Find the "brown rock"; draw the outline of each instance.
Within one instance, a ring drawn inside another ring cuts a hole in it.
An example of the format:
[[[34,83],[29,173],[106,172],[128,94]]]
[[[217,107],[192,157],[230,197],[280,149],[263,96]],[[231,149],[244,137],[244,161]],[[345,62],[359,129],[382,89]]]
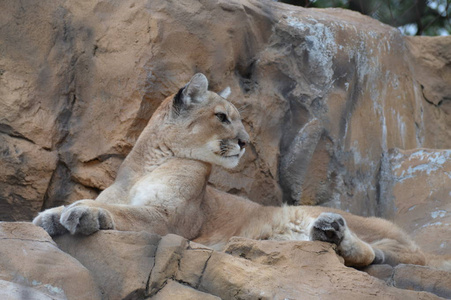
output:
[[[0,288],[0,295],[5,292],[7,296],[1,299],[29,299],[25,295],[39,299],[101,299],[101,294],[88,270],[72,257],[59,250],[48,234],[41,228],[29,223],[10,223],[2,222],[0,226],[0,268],[0,284],[6,289]],[[21,294],[24,298],[20,298]]]
[[[409,265],[398,265],[394,270],[393,281],[393,285],[399,288],[411,290],[418,290],[430,292],[447,299],[451,298],[451,272],[441,271],[423,266]]]
[[[0,157],[1,161],[0,176],[0,220],[30,220],[41,210],[43,203],[53,172],[56,167],[57,157],[57,152],[46,150],[20,136],[15,136],[12,132],[12,136],[0,133]]]
[[[155,259],[155,264],[150,275],[149,295],[154,295],[161,292],[159,291],[167,285],[169,277],[197,289],[199,286],[207,264],[214,250],[204,246],[187,240],[177,235],[169,234],[164,236],[159,244]]]
[[[214,250],[203,247],[192,247],[197,243],[189,242],[189,251],[184,251],[179,264],[179,269],[176,275],[176,279],[187,283],[196,288],[199,286],[201,280],[207,264]]]
[[[156,300],[164,300],[168,299],[175,300],[220,300],[221,298],[201,292],[194,289],[188,286],[179,283],[172,280],[168,280],[167,284],[154,296],[149,299]]]
[[[56,239],[60,247],[75,257],[90,271],[92,275],[73,258],[60,252],[45,232],[29,223],[1,223],[3,239],[7,239],[9,243],[2,244],[0,283],[12,297],[26,293],[40,299],[66,299],[95,299],[100,296],[97,285],[106,299],[141,299],[149,296],[153,299],[249,299],[298,299],[300,294],[305,299],[347,299],[351,298],[380,299],[438,299],[430,293],[403,290],[388,286],[381,281],[365,273],[344,266],[342,260],[335,252],[331,244],[316,242],[293,242],[259,241],[237,238],[232,239],[227,248],[227,253],[218,252],[175,235],[168,235],[162,238],[142,232],[101,231],[88,237],[65,235]],[[415,284],[415,288],[443,294],[447,283],[445,279],[428,281],[404,275],[401,268],[394,277],[395,286],[411,288],[406,282]],[[28,255],[15,252],[7,247],[23,249]],[[48,246],[45,250],[35,253],[40,245]],[[431,270],[430,276],[444,276]],[[32,247],[23,247],[23,243],[32,243]],[[50,259],[43,259],[43,251]],[[432,281],[439,284],[431,288]]]
[[[435,296],[427,293],[419,293],[388,287],[381,281],[362,272],[344,266],[333,250],[332,245],[318,242],[291,242],[257,241],[240,238],[232,238],[226,250],[235,257],[231,257],[224,253],[214,252],[209,260],[199,289],[226,299],[238,298],[243,299],[299,299],[301,294],[303,299],[348,299],[352,298],[379,299],[439,299]]]
[[[416,167],[434,165],[434,152],[415,157],[416,150],[401,150],[402,155],[390,158],[388,149],[451,148],[449,111],[450,37],[405,38],[396,29],[354,12],[337,9],[306,9],[269,1],[244,0],[222,1],[132,1],[106,2],[49,0],[45,1],[5,1],[0,12],[0,148],[1,157],[0,184],[0,220],[30,220],[40,208],[69,203],[82,198],[93,198],[114,180],[117,168],[162,100],[176,91],[196,72],[205,72],[214,91],[231,86],[233,102],[240,108],[251,142],[241,165],[235,170],[213,169],[211,183],[220,189],[245,196],[261,204],[320,204],[337,207],[359,214],[393,217],[428,251],[450,253],[448,219],[447,162],[429,172]],[[298,297],[301,292],[307,298],[435,298],[430,294],[404,291],[386,287],[381,281],[353,269],[345,268],[329,246],[317,243],[235,242],[229,246],[234,256],[201,248],[189,248],[193,245],[178,237],[166,236],[157,252],[158,237],[139,233],[101,232],[91,237],[61,237],[57,243],[91,270],[97,284],[112,297],[142,296],[147,292],[163,295],[181,287],[174,280],[221,297]],[[1,250],[20,261],[25,255],[13,252],[25,243],[37,243],[38,256],[31,256],[26,264],[9,266],[20,274],[39,264],[34,257],[54,256],[68,264],[67,259],[46,237],[44,241],[11,239],[11,245],[0,245]],[[89,291],[95,290],[86,269],[81,268],[84,279],[64,280],[64,293],[75,294],[73,286],[88,286]],[[46,295],[45,283],[54,286],[57,278],[50,278],[33,289]],[[45,266],[61,273],[62,267],[47,260]],[[29,281],[18,281],[1,277],[6,281],[30,286]],[[69,266],[81,270],[77,261],[69,259]],[[403,170],[416,178],[404,178]],[[436,152],[439,159],[448,152]],[[9,256],[4,256],[3,264],[9,263]]]
[[[306,9],[275,2],[247,0],[198,2],[136,1],[123,1],[118,4],[52,0],[21,5],[13,1],[3,5],[0,35],[2,55],[0,63],[0,132],[13,137],[6,142],[10,149],[17,138],[34,143],[35,151],[58,153],[58,163],[48,162],[36,180],[45,181],[31,197],[25,197],[18,178],[6,176],[1,203],[10,203],[16,194],[14,207],[33,207],[20,218],[29,219],[38,206],[50,207],[82,198],[92,198],[113,181],[118,166],[161,101],[180,87],[196,72],[204,72],[210,80],[212,90],[219,90],[228,85],[232,88],[232,101],[240,108],[252,141],[240,167],[235,170],[214,169],[210,183],[221,189],[246,196],[262,204],[281,204],[282,199],[290,203],[321,204],[338,207],[364,215],[385,215],[384,198],[378,198],[379,172],[387,165],[386,154],[389,148],[451,147],[445,105],[449,95],[449,56],[445,50],[451,42],[449,38],[404,38],[397,30],[354,12],[337,9]],[[23,169],[33,167],[33,160],[22,160]],[[2,219],[6,220],[20,217],[5,214]],[[25,151],[27,146],[20,144],[17,151]],[[316,130],[310,127],[314,120]]]
[[[391,266],[387,264],[382,264],[380,265],[371,265],[367,267],[362,270],[372,276],[382,280],[386,282],[387,283],[391,283],[394,270],[395,269]]]
[[[450,63],[451,59],[449,48],[451,44],[451,36],[445,37],[406,37],[407,45],[412,55],[413,76],[421,85],[421,91],[425,102],[424,119],[424,124],[426,131],[424,135],[420,137],[428,147],[439,149],[450,148],[451,135],[449,129],[451,125],[451,103],[450,99],[451,91],[451,67]]]
[[[94,278],[95,282],[101,289],[106,298],[111,299],[123,299],[127,297],[130,299],[141,299],[146,293],[149,275],[153,267],[155,254],[160,237],[143,232],[100,231],[90,236],[78,236],[64,235],[54,239],[61,249],[74,257],[79,261],[90,271]]]
[[[402,150],[396,149],[391,154],[390,164],[391,170],[387,194],[390,198],[396,212],[394,219],[396,223],[407,231],[425,251],[442,255],[446,254],[451,255],[451,213],[451,204],[449,200],[451,193],[451,176],[449,172],[451,168],[451,151],[447,150],[420,149],[410,150]]]
[[[150,280],[149,291],[150,295],[154,294],[164,287],[168,279],[174,277],[177,272],[182,255],[182,253],[188,246],[188,241],[182,237],[173,234],[169,234],[162,238],[156,253],[155,263],[150,274]]]

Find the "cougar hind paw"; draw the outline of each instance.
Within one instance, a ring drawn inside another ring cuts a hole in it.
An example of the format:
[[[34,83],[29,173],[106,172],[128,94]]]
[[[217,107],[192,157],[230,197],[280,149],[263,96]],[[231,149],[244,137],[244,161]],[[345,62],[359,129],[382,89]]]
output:
[[[334,213],[322,213],[314,222],[311,231],[310,235],[312,240],[322,241],[336,244],[338,246],[340,245],[344,237],[344,232],[346,228],[346,223],[344,219],[341,215]]]

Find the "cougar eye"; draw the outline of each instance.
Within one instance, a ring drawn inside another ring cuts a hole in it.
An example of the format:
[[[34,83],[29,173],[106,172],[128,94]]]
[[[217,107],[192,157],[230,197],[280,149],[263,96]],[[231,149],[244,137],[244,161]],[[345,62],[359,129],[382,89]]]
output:
[[[228,119],[226,114],[222,113],[216,113],[215,115],[222,123],[226,123],[228,124],[231,122]]]

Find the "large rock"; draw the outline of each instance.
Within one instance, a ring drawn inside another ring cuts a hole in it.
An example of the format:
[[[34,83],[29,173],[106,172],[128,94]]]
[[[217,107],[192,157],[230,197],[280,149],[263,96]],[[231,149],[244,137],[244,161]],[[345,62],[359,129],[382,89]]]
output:
[[[54,292],[51,296],[31,287],[23,285],[8,281],[0,280],[0,299],[17,300],[29,299],[38,300],[65,299],[65,295],[57,295],[56,297]]]
[[[450,272],[436,270],[428,267],[411,265],[399,265],[395,268],[392,280],[394,286],[402,289],[426,291],[447,299],[451,299],[451,276]]]
[[[451,194],[451,150],[418,149],[412,150],[393,149],[390,153],[390,172],[386,173],[387,179],[384,194],[392,207],[394,221],[408,232],[425,251],[442,255],[446,254],[451,255],[451,202],[449,201]]]
[[[263,299],[359,299],[363,298],[368,299],[435,299],[436,297],[427,293],[419,293],[393,288],[386,285],[381,281],[365,273],[344,266],[343,261],[335,252],[331,244],[316,242],[290,242],[256,241],[239,238],[235,238],[230,241],[226,251],[237,258],[231,259],[222,254],[213,255],[205,271],[209,276],[204,276],[205,280],[202,284],[208,289],[219,289],[223,293],[221,297],[227,299],[239,298],[246,299],[253,299],[261,297]]]
[[[59,247],[69,254],[63,253],[43,230],[29,223],[0,223],[0,238],[4,241],[0,245],[0,297],[9,299],[155,299],[299,299],[301,294],[303,299],[347,299],[351,298],[380,299],[439,299],[434,294],[449,297],[449,273],[428,268],[404,265],[390,270],[391,274],[385,282],[358,270],[344,266],[343,261],[335,252],[333,245],[320,242],[294,242],[258,241],[241,238],[233,238],[226,247],[226,252],[219,252],[172,234],[162,237],[141,232],[100,231],[88,237],[65,235],[55,239]]]
[[[50,182],[57,163],[57,155],[56,151],[50,151],[19,137],[15,137],[0,133],[0,156],[1,160],[0,177],[0,220],[29,220],[35,216],[37,211],[41,210],[48,188]]]
[[[447,163],[429,173],[415,166],[434,165],[434,154],[441,160],[447,152],[427,151],[428,155],[416,155],[416,148],[451,148],[449,111],[451,59],[449,52],[451,37],[405,38],[397,30],[354,12],[337,9],[306,9],[269,1],[244,0],[174,1],[99,1],[4,1],[0,13],[0,209],[0,220],[29,220],[41,209],[95,196],[113,182],[118,168],[155,110],[164,98],[174,93],[196,72],[206,73],[213,91],[231,86],[231,100],[241,111],[251,142],[240,166],[236,170],[213,169],[211,183],[222,190],[246,196],[261,204],[319,204],[337,207],[359,214],[391,217],[412,234],[425,249],[439,253],[449,253],[449,195],[446,188],[449,167]],[[158,237],[140,233],[101,232],[89,238],[63,236],[57,242],[84,265],[60,251],[42,231],[1,229],[8,243],[1,243],[1,284],[13,294],[32,293],[38,298],[99,298],[99,289],[109,297],[161,297],[184,294],[188,297],[234,297],[251,298],[294,297],[342,299],[352,297],[412,299],[435,298],[428,293],[399,290],[356,270],[344,267],[329,245],[318,243],[292,243],[233,241],[229,246],[229,254],[216,252],[171,235],[158,242]],[[390,148],[400,148],[400,155],[391,156]],[[404,178],[403,169],[414,177]],[[0,225],[6,228],[25,225]]]
[[[437,269],[424,266],[399,264],[399,265],[395,267],[388,265],[372,265],[365,268],[364,271],[371,275],[380,279],[392,286],[403,289],[431,292],[439,296],[447,299],[451,299],[451,276],[450,272],[438,270]]]
[[[449,129],[451,125],[451,119],[450,115],[451,111],[451,63],[451,53],[449,50],[451,42],[451,36],[445,37],[406,37],[407,46],[412,56],[413,77],[420,83],[424,101],[426,109],[423,112],[423,124],[417,124],[424,127],[426,131],[423,135],[418,137],[423,141],[424,146],[431,147],[438,149],[450,148],[451,134]]]
[[[196,290],[188,286],[184,285],[172,280],[168,280],[167,284],[154,296],[149,299],[156,300],[165,300],[169,299],[174,300],[220,300],[221,298],[205,293]]]
[[[106,299],[142,299],[146,293],[150,273],[155,263],[154,258],[157,247],[160,240],[159,236],[141,232],[100,231],[88,237],[64,235],[55,240],[59,247],[82,263],[92,274],[97,285]]]
[[[234,170],[215,169],[210,182],[218,188],[248,197],[260,203],[277,205],[284,201],[294,204],[321,204],[338,207],[363,215],[390,215],[389,208],[381,196],[379,184],[388,162],[387,153],[390,148],[451,148],[447,110],[449,95],[450,58],[447,50],[451,43],[451,38],[405,38],[397,30],[354,12],[337,9],[305,9],[271,1],[238,0],[232,1],[107,1],[76,2],[55,0],[26,2],[8,1],[2,5],[0,27],[0,132],[8,136],[3,147],[27,153],[31,147],[47,156],[44,168],[39,168],[34,158],[21,160],[19,169],[38,169],[35,190],[29,188],[24,192],[20,176],[3,175],[6,188],[0,194],[2,208],[7,203],[30,208],[27,212],[1,215],[2,220],[28,219],[42,207],[50,207],[83,198],[93,198],[114,180],[117,169],[155,109],[165,97],[175,92],[196,72],[205,72],[214,91],[231,85],[233,102],[241,109],[245,124],[251,136],[251,143],[240,167]],[[14,160],[14,154],[2,152],[3,161]]]
[[[162,238],[155,253],[155,262],[150,273],[147,293],[154,299],[166,299],[163,297],[172,295],[170,299],[182,299],[192,297],[200,299],[214,299],[213,295],[223,299],[298,299],[301,294],[303,299],[345,299],[367,295],[368,299],[439,299],[432,294],[421,292],[414,292],[390,287],[381,281],[362,272],[344,266],[342,260],[338,257],[330,244],[315,242],[291,242],[257,241],[240,238],[234,238],[228,245],[225,253],[214,251],[206,247],[186,240],[176,235],[168,235]],[[417,282],[417,289],[421,291],[421,282]],[[104,234],[100,232],[91,243]],[[92,267],[87,265],[88,270]]]
[[[88,270],[84,267],[74,258],[60,250],[44,230],[29,223],[10,223],[0,222],[0,298],[7,299],[101,299],[101,293]]]

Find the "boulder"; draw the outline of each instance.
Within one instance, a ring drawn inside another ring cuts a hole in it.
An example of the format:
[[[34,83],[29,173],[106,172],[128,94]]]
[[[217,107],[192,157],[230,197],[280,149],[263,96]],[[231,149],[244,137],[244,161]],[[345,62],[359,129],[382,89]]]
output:
[[[397,288],[410,290],[423,291],[429,292],[441,297],[448,299],[451,299],[451,276],[450,272],[439,270],[429,267],[424,266],[400,264],[399,266],[393,267],[389,265],[372,265],[367,267],[362,270],[371,275],[384,281],[389,285]]]
[[[87,268],[92,275],[97,286],[101,289],[102,293],[106,299],[142,299],[146,293],[150,273],[155,262],[154,259],[160,239],[159,236],[143,232],[100,231],[90,236],[78,236],[64,235],[54,239],[61,249],[75,258]]]
[[[100,231],[90,236],[63,235],[55,239],[60,249],[43,230],[29,223],[0,223],[0,238],[7,242],[0,244],[0,278],[1,294],[10,299],[20,299],[25,295],[39,299],[236,299],[299,299],[301,294],[303,299],[344,299],[365,297],[365,299],[439,299],[435,294],[444,297],[449,297],[449,273],[425,267],[403,265],[391,270],[391,274],[385,282],[358,270],[344,266],[343,261],[336,253],[332,244],[320,242],[299,242],[259,241],[233,237],[222,253],[172,234],[161,237],[143,232],[122,232],[111,230]]]
[[[156,300],[163,300],[167,299],[176,300],[220,300],[221,298],[208,294],[198,291],[190,287],[177,282],[172,280],[168,280],[167,284],[159,292],[159,293],[149,299]]]
[[[229,242],[226,252],[237,258],[231,260],[223,254],[217,254],[216,262],[211,258],[205,272],[210,275],[202,277],[207,281],[203,284],[210,289],[214,287],[221,290],[222,298],[229,299],[239,298],[246,299],[299,299],[301,294],[303,299],[348,299],[352,298],[379,299],[439,299],[433,295],[426,293],[417,293],[388,286],[378,279],[358,270],[344,266],[343,261],[335,252],[331,244],[319,242],[291,242],[257,241],[240,238],[234,238]]]
[[[410,265],[399,265],[395,267],[392,279],[392,284],[398,288],[404,289],[430,292],[447,299],[451,299],[451,276],[450,272],[442,271],[422,266]]]
[[[451,103],[450,99],[451,91],[451,63],[450,65],[451,55],[449,49],[451,42],[451,36],[441,37],[426,37],[406,37],[406,44],[409,50],[412,62],[412,73],[415,80],[421,84],[421,93],[426,105],[423,114],[423,124],[417,124],[425,127],[425,134],[419,137],[425,146],[438,149],[450,149],[451,134],[449,130],[451,123],[451,119],[450,115],[451,109]]]
[[[0,155],[2,167],[0,169],[0,220],[12,220],[16,221],[31,220],[42,207],[48,187],[52,179],[53,173],[57,164],[57,153],[41,147],[21,137],[7,135],[0,132]]]
[[[62,299],[66,299],[64,295],[54,295],[56,294],[50,295],[43,293],[36,289],[23,285],[8,281],[0,280],[0,299],[19,300],[27,299],[40,300]]]
[[[319,204],[337,207],[363,215],[389,216],[393,213],[379,189],[388,165],[388,150],[395,147],[402,149],[451,147],[447,109],[449,94],[450,57],[447,51],[451,43],[450,37],[424,38],[405,38],[398,30],[355,12],[339,9],[307,9],[270,1],[243,0],[225,1],[170,1],[72,2],[53,0],[37,2],[28,0],[24,2],[6,2],[1,11],[0,50],[0,133],[5,135],[3,148],[25,153],[28,157],[13,164],[14,169],[37,172],[28,189],[24,189],[22,175],[3,172],[5,187],[0,194],[0,204],[13,211],[17,207],[27,207],[23,213],[3,214],[2,220],[28,220],[40,209],[68,203],[84,198],[93,198],[114,181],[118,167],[131,148],[152,114],[164,98],[176,92],[196,72],[204,72],[209,79],[211,89],[218,91],[229,85],[232,90],[231,100],[241,111],[251,142],[240,166],[236,170],[213,169],[211,183],[216,187],[266,205],[295,204]],[[2,151],[4,161],[15,161],[14,151]],[[37,162],[30,152],[39,153],[44,162]]]
[[[393,273],[394,271],[394,267],[390,265],[386,264],[380,264],[378,265],[371,265],[367,267],[364,268],[363,271],[374,277],[378,278],[384,281],[389,284],[392,282]]]
[[[386,191],[387,203],[391,202],[394,221],[408,232],[425,251],[442,255],[451,255],[451,203],[449,199],[451,195],[451,150],[418,149],[408,150],[395,149],[390,152],[390,171],[387,175],[389,179],[386,184]]]
[[[435,254],[450,254],[448,150],[426,150],[451,148],[450,126],[451,37],[403,37],[398,30],[355,12],[338,9],[305,9],[273,1],[239,0],[183,1],[147,0],[101,1],[5,1],[0,12],[0,74],[0,221],[30,220],[42,209],[96,196],[113,182],[118,168],[158,105],[181,87],[198,71],[206,74],[214,92],[230,86],[232,91],[231,101],[239,108],[251,139],[240,166],[233,170],[213,168],[210,184],[224,191],[244,196],[263,205],[300,204],[317,204],[340,208],[361,215],[382,216],[393,220],[411,234],[424,249]],[[432,293],[405,290],[389,286],[381,280],[343,265],[331,246],[323,243],[232,240],[226,253],[217,252],[173,235],[162,238],[145,233],[105,231],[89,237],[65,236],[55,239],[63,253],[43,231],[25,223],[0,223],[0,237],[8,243],[0,243],[0,285],[14,298],[29,294],[38,299],[159,298],[272,298],[340,299],[344,298],[437,299]],[[434,288],[422,269],[409,269],[410,275],[402,271],[404,267],[393,271],[393,282],[387,279],[389,270],[380,271],[379,277],[398,287],[431,291],[446,297],[445,281],[436,281],[440,288]]]
[[[102,299],[100,291],[95,283],[93,278],[88,270],[74,258],[60,250],[44,230],[29,223],[18,222],[14,223],[0,222],[0,277],[0,298],[7,299]]]

